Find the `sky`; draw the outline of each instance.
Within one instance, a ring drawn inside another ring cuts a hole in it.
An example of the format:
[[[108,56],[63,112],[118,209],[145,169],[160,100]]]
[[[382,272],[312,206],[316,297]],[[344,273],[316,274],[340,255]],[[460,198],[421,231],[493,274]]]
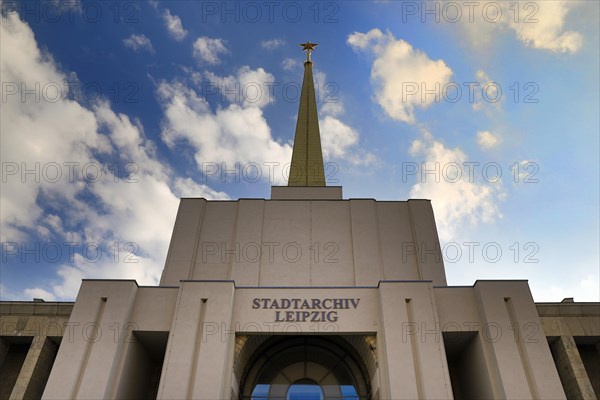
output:
[[[1,300],[75,300],[82,278],[134,279],[141,285],[158,285],[181,196],[214,199],[269,198],[272,185],[286,185],[305,57],[299,44],[308,40],[319,44],[312,55],[327,185],[343,186],[343,198],[374,198],[378,200],[431,199],[449,285],[473,285],[477,279],[528,279],[535,302],[558,301],[571,296],[577,301],[600,301],[599,218],[599,3],[595,1],[369,1],[275,2],[59,0],[1,1],[2,15],[0,40],[2,185],[0,195],[1,237],[0,296]]]

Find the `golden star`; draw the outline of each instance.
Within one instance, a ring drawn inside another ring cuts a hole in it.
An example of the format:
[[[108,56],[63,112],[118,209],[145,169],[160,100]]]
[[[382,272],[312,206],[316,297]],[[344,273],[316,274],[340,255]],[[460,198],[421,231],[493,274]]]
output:
[[[316,46],[318,46],[319,45],[315,43],[311,43],[310,41],[308,41],[305,43],[299,45],[303,47],[303,51],[307,51],[306,50],[310,51],[314,51]]]
[[[312,51],[314,51],[316,46],[318,46],[318,44],[308,41],[305,43],[299,45],[303,47],[303,51],[306,51],[307,55],[306,62],[311,62],[311,55]]]

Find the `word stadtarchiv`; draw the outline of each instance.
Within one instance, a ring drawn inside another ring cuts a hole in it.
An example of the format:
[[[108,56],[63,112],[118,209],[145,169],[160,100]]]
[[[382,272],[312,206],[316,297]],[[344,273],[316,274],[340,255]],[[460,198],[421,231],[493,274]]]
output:
[[[266,309],[275,310],[275,322],[335,322],[339,319],[337,310],[356,309],[360,301],[360,298],[331,298],[321,299],[313,298],[309,299],[301,298],[282,298],[278,299],[264,298],[254,298],[252,304],[252,309]]]

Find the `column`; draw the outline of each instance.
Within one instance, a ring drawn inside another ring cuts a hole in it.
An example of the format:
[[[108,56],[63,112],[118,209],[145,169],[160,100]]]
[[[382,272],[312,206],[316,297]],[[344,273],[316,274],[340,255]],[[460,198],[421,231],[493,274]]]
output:
[[[381,398],[404,399],[429,398],[452,398],[452,390],[439,321],[430,282],[380,282],[380,295],[382,327],[378,335],[378,356],[385,358],[379,363],[386,365],[381,370],[382,381]]]
[[[131,312],[137,291],[137,283],[132,280],[112,281],[84,280],[68,323],[52,370],[43,395],[43,399],[90,399],[111,398],[114,382],[117,375],[124,342],[127,337],[126,333],[131,324]]]
[[[556,341],[551,344],[551,348],[556,366],[564,389],[569,399],[580,399],[591,400],[596,399],[594,391],[581,358],[575,342],[573,336],[560,336]]]
[[[56,344],[44,336],[35,336],[25,359],[10,397],[10,400],[16,400],[36,398],[41,397],[42,391],[45,386],[47,378],[52,368],[58,347]]]
[[[474,288],[478,304],[482,327],[480,334],[483,346],[483,351],[495,398],[526,399],[549,398],[558,399],[565,398],[559,378],[553,365],[552,359],[537,311],[526,281],[477,281]]]
[[[227,368],[229,349],[233,344],[236,330],[230,325],[233,311],[234,286],[232,281],[183,281],[180,286],[178,300],[166,352],[157,399],[221,399],[230,397],[230,388],[227,383],[232,371]]]

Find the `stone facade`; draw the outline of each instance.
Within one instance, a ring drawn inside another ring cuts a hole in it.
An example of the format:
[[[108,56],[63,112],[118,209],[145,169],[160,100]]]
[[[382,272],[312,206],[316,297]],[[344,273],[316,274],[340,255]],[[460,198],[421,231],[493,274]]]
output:
[[[41,398],[45,386],[53,366],[59,346],[63,339],[69,340],[68,323],[74,303],[16,302],[0,302],[0,376],[2,376],[2,385],[0,385],[0,399],[9,399],[13,400]]]
[[[600,326],[600,303],[551,303],[533,304],[525,281],[479,281],[472,287],[438,287],[429,282],[383,282],[373,288],[241,288],[230,282],[183,281],[178,287],[140,287],[132,281],[93,281],[84,281],[76,303],[3,302],[0,317],[2,332],[2,375],[8,384],[3,386],[2,398],[19,399],[39,398],[44,390],[44,398],[241,398],[254,355],[262,344],[275,337],[306,335],[313,337],[340,338],[359,354],[365,365],[369,397],[374,398],[556,398],[566,392],[566,398],[597,398]],[[276,310],[252,306],[258,299],[287,299],[307,299],[360,299],[356,308],[338,300],[337,321],[274,322]]]
[[[313,176],[315,165],[323,169],[311,63],[307,59],[292,163],[299,175],[290,178],[290,187],[273,187],[270,199],[242,199],[234,201],[181,200],[165,265],[159,287],[141,287],[133,280],[83,280],[75,303],[0,302],[0,373],[3,380],[0,399],[257,399],[288,399],[309,387],[324,399],[535,399],[598,398],[600,304],[563,303],[535,305],[526,281],[478,281],[467,287],[448,287],[433,211],[428,199],[383,202],[372,199],[343,199],[341,187],[325,187],[323,171]]]

